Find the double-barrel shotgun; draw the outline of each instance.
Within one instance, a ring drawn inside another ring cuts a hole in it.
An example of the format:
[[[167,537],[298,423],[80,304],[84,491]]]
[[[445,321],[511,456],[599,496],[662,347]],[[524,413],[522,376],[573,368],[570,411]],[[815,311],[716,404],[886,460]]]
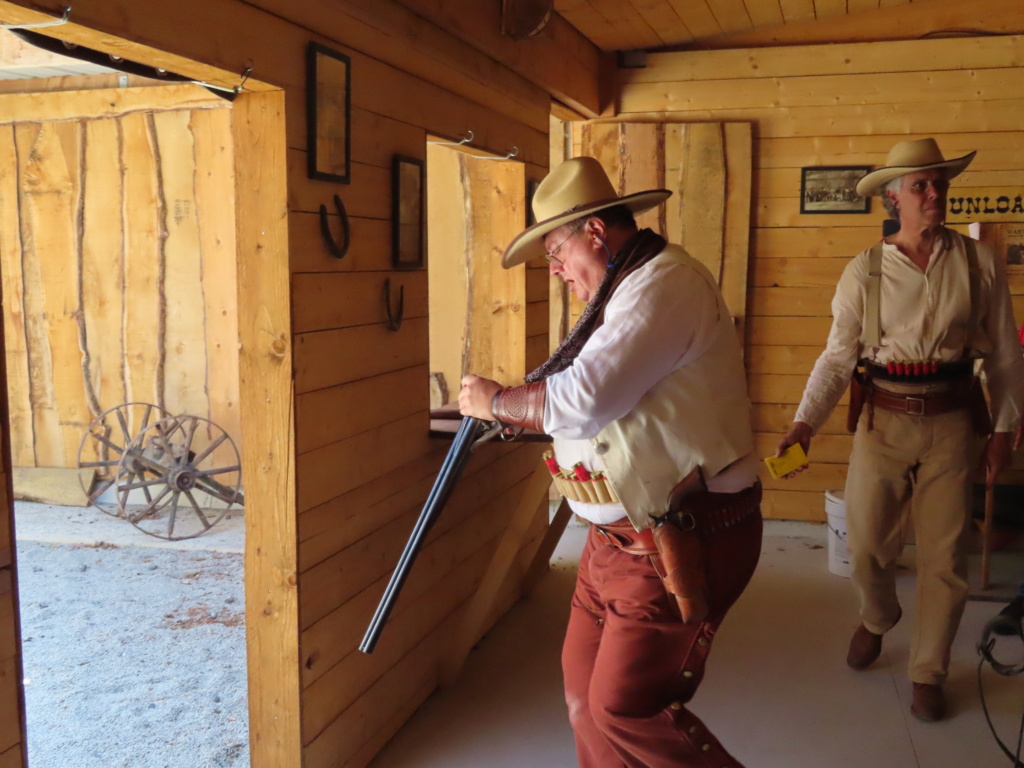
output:
[[[368,654],[372,653],[405,580],[421,549],[426,536],[440,514],[469,459],[471,451],[486,423],[478,419],[466,417],[462,421],[447,455],[411,534],[360,645],[359,650]]]

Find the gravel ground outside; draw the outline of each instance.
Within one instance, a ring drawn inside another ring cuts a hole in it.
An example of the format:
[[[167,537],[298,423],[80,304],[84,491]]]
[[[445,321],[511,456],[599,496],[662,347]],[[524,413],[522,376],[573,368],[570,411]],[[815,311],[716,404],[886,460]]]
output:
[[[158,540],[93,508],[72,508],[17,502],[16,507],[17,558],[30,768],[245,768],[249,766],[242,550],[243,522],[240,515],[221,522],[209,535],[178,543]]]

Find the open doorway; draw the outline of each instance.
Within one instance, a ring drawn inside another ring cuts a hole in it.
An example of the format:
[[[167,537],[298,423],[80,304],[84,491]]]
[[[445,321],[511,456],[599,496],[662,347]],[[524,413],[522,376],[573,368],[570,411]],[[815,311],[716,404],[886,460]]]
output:
[[[0,64],[11,77],[0,90],[0,101],[18,101],[17,118],[0,125],[0,147],[6,171],[0,180],[0,262],[5,300],[3,322],[17,549],[28,755],[33,766],[89,765],[97,754],[116,765],[125,756],[148,754],[163,765],[178,733],[187,733],[197,756],[208,751],[224,766],[247,753],[243,570],[244,526],[238,505],[223,514],[202,490],[212,468],[223,487],[240,487],[239,465],[238,336],[231,103],[199,88],[129,77],[40,50],[3,31]],[[199,465],[197,488],[179,489],[170,467]],[[149,451],[149,465],[129,468],[133,451]]]
[[[507,245],[525,226],[525,173],[523,163],[484,153],[441,139],[430,139],[427,150],[428,266],[429,288],[431,408],[437,408],[456,400],[461,377],[470,372],[510,385],[519,384],[526,372],[526,267],[501,268],[501,254]]]
[[[127,443],[175,445],[185,464],[211,460],[203,472],[163,476],[167,505],[159,505],[160,486],[137,467],[128,490],[154,505],[153,513],[129,519],[130,494],[113,500],[119,518],[92,507],[16,510],[17,556],[6,550],[11,520],[3,514],[0,572],[0,763],[34,767],[180,764],[249,765],[247,700],[259,697],[259,678],[280,672],[267,666],[247,693],[247,649],[265,642],[267,625],[246,628],[247,579],[261,580],[263,562],[295,544],[268,547],[238,505],[225,517],[203,492],[214,475],[236,503],[242,490],[239,466],[262,462],[253,485],[271,484],[249,509],[290,518],[294,502],[288,474],[257,457],[271,449],[290,467],[291,441],[266,423],[290,423],[290,361],[275,353],[273,373],[261,377],[252,342],[277,324],[270,343],[287,337],[286,251],[283,97],[259,82],[232,102],[194,83],[169,84],[114,72],[82,71],[81,63],[54,60],[13,78],[0,58],[0,102],[13,100],[0,127],[0,149],[6,161],[0,174],[5,360],[2,418],[9,467],[89,475],[78,492],[121,490],[108,482]],[[272,631],[294,631],[294,614],[274,614]],[[270,152],[256,164],[253,133],[258,133]],[[5,477],[5,506],[12,507],[10,475]],[[98,442],[89,433],[108,416]],[[241,383],[247,353],[250,379]]]

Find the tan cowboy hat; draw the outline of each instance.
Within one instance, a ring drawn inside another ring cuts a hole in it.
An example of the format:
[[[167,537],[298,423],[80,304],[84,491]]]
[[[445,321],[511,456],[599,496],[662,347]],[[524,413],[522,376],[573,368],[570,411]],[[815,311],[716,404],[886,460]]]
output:
[[[618,205],[623,205],[635,214],[649,210],[666,200],[672,193],[665,189],[650,190],[619,197],[600,163],[592,157],[580,157],[565,161],[552,171],[537,187],[532,204],[536,224],[526,229],[509,244],[502,257],[502,266],[507,269],[545,253],[543,237],[565,223],[595,212]]]
[[[958,175],[966,168],[976,155],[975,151],[956,159],[946,161],[933,138],[922,139],[899,142],[889,152],[885,166],[875,170],[863,177],[856,186],[856,192],[864,198],[878,193],[882,187],[890,181],[911,172],[933,169],[944,169],[946,178],[951,179]]]

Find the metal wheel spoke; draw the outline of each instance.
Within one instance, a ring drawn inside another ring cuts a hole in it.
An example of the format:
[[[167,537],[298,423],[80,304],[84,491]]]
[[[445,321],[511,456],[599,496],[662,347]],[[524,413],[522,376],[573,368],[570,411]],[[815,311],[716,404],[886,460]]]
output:
[[[174,525],[178,507],[180,492],[174,491],[173,493],[168,521],[167,535],[169,539],[173,533]]]
[[[160,483],[164,483],[167,481],[162,477],[158,477],[151,480],[142,479],[141,482],[130,482],[119,486],[119,490],[127,491],[151,487]],[[133,473],[133,477],[140,477],[138,473]]]
[[[124,448],[110,440],[107,436],[94,433],[94,437],[100,442],[104,444],[120,454],[124,452]]]
[[[125,440],[126,444],[129,444],[132,440],[132,435],[122,409],[118,408],[116,412],[117,419],[121,427]]]
[[[193,459],[193,464],[198,465],[223,442],[228,438],[226,433],[223,433],[205,449]]]
[[[202,511],[195,499],[190,490],[186,490],[185,493],[191,503],[192,506],[195,513],[199,518],[203,525],[205,530],[209,530],[212,526]]]
[[[90,502],[94,502],[108,489],[117,482],[118,478],[114,477],[106,480],[102,486],[94,490],[89,496]]]
[[[137,524],[140,521],[158,510],[157,506],[158,502],[162,500],[164,496],[171,492],[170,487],[165,487],[164,489],[150,504],[146,505],[141,512],[134,515],[125,515],[133,524]]]
[[[149,424],[149,419],[152,413],[154,405],[150,404],[146,404],[140,427],[140,432],[144,431]]]
[[[107,461],[84,462],[79,462],[78,467],[81,468],[90,468],[113,467],[117,466],[119,464],[119,460],[105,460]]]
[[[235,503],[240,499],[241,495],[237,489],[226,486],[208,478],[199,477],[196,482],[196,486],[216,498],[228,503]]]
[[[191,424],[191,430],[188,431],[184,446],[184,450],[183,455],[186,456],[191,452],[191,446],[196,433],[198,430],[199,424],[196,419],[192,419]]]
[[[207,478],[217,474],[228,472],[236,472],[240,470],[239,464],[227,467],[223,467],[209,470],[197,471],[197,477],[203,478]]]

